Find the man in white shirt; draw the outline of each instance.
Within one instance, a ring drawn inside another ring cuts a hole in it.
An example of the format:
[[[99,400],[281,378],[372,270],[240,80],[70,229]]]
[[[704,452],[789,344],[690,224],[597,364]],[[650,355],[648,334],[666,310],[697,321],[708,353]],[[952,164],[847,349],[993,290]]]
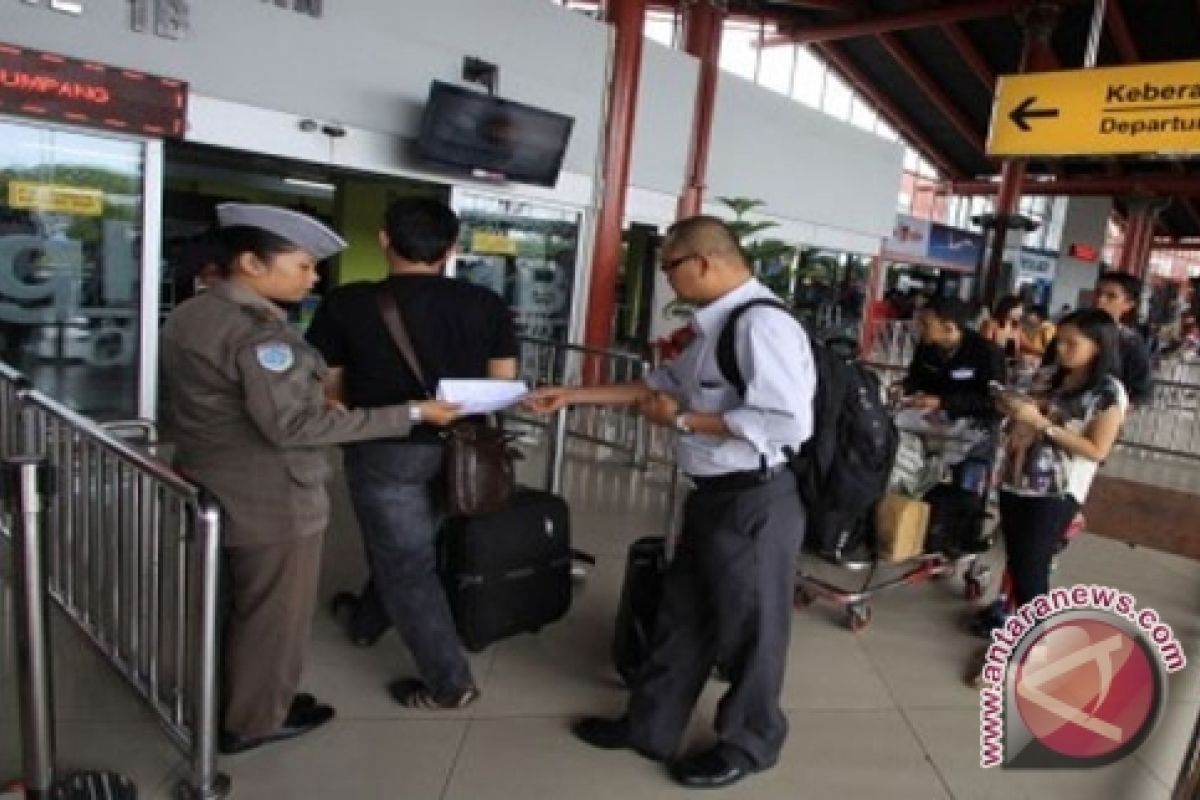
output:
[[[720,788],[775,765],[788,728],[780,703],[791,623],[794,575],[804,527],[804,512],[785,451],[795,450],[811,436],[815,372],[809,343],[801,326],[782,308],[760,303],[774,295],[754,278],[735,236],[719,218],[693,217],[674,224],[664,242],[661,267],[680,298],[699,307],[692,324],[697,337],[677,359],[634,384],[537,390],[529,401],[530,408],[548,413],[572,404],[633,405],[651,422],[675,427],[679,434],[675,458],[696,487],[687,500],[681,537],[667,574],[651,652],[635,680],[627,715],[615,720],[587,718],[575,724],[574,733],[589,744],[608,749],[631,748],[648,757],[669,763],[672,775],[685,787]],[[717,746],[677,760],[675,755],[697,698],[717,663],[731,683],[716,716]],[[740,392],[719,369],[715,348],[723,327],[734,311],[756,299],[760,302],[739,316],[733,347],[746,392]]]

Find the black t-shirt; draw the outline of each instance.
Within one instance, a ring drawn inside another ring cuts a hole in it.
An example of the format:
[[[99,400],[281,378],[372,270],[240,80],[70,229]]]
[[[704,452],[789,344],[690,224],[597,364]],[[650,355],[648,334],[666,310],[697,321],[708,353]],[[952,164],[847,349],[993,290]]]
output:
[[[331,367],[343,367],[346,398],[350,407],[369,408],[422,400],[435,391],[440,378],[488,378],[488,360],[518,357],[518,349],[511,313],[501,298],[492,291],[468,283],[436,275],[412,274],[390,276],[387,280],[416,351],[427,385],[424,391],[400,355],[383,322],[376,293],[380,283],[354,283],[330,291],[316,313],[307,332],[308,341],[321,352]]]

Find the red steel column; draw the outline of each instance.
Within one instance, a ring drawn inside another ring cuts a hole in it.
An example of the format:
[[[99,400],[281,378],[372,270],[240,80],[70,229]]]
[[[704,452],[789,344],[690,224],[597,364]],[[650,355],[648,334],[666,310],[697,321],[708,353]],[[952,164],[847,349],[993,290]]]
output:
[[[1165,208],[1169,201],[1159,198],[1141,196],[1128,199],[1129,216],[1126,231],[1125,240],[1117,266],[1119,270],[1144,278],[1147,272],[1154,241],[1155,227],[1160,212]]]
[[[700,61],[686,183],[677,208],[677,216],[682,218],[699,214],[702,206],[715,105],[724,14],[713,0],[697,0],[685,11],[684,24],[685,51]]]
[[[989,259],[985,270],[982,300],[990,308],[994,305],[1010,224],[1010,218],[1018,212],[1021,195],[1020,189],[1026,175],[1026,162],[1022,159],[1007,159],[1002,164],[1000,185],[994,209],[995,218]],[[1051,2],[1030,9],[1024,21],[1025,40],[1018,74],[1056,69],[1057,59],[1051,47],[1050,38],[1061,14],[1061,7]]]
[[[597,219],[585,329],[585,345],[604,349],[611,346],[616,287],[620,266],[623,222],[629,176],[641,64],[647,0],[609,0],[608,15],[616,36],[612,80],[609,88],[607,121],[604,145],[603,192]]]
[[[1116,266],[1120,271],[1133,274],[1137,271],[1135,266],[1139,247],[1139,241],[1142,237],[1142,230],[1144,226],[1144,215],[1131,206],[1129,212],[1123,238],[1121,253]]]

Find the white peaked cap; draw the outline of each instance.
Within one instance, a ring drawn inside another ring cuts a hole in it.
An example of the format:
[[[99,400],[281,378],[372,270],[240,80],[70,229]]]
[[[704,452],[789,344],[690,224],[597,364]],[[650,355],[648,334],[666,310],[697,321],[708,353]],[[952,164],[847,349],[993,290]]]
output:
[[[349,246],[344,239],[324,224],[300,212],[274,206],[239,203],[223,203],[216,208],[220,227],[249,226],[265,230],[278,236],[309,253],[318,261],[332,257]]]

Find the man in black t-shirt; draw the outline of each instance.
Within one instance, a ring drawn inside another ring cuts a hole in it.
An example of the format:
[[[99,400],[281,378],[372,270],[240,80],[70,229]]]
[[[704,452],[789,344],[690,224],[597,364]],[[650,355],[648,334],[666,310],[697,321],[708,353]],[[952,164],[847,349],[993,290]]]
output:
[[[390,205],[379,238],[391,271],[383,283],[355,283],[332,291],[315,314],[307,339],[323,353],[331,369],[325,388],[330,401],[352,408],[372,408],[423,399],[433,393],[440,379],[515,378],[517,369],[517,343],[510,313],[502,299],[490,291],[442,275],[458,235],[459,220],[445,203],[425,198],[405,198]],[[389,688],[397,702],[412,708],[462,708],[479,695],[457,635],[445,594],[436,572],[435,541],[440,520],[431,487],[441,471],[443,447],[433,428],[417,424],[408,438],[359,443],[345,447],[346,476],[373,575],[360,603],[364,605],[380,602],[415,658],[420,678],[397,680]],[[377,298],[382,285],[392,293],[427,384],[423,385],[405,363],[383,321]]]

